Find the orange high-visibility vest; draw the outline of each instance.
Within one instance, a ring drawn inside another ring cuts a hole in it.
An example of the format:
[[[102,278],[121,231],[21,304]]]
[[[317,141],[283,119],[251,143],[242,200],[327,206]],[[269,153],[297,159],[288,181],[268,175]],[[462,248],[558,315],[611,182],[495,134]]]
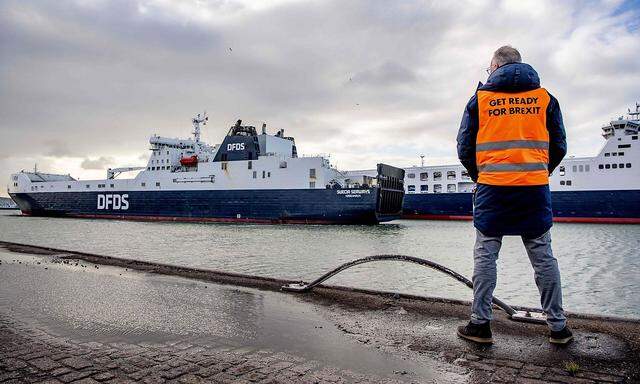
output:
[[[479,129],[476,141],[476,158],[479,174],[478,183],[503,186],[547,185],[549,177],[548,171],[549,155],[549,135],[546,125],[546,110],[551,98],[544,87],[529,91],[516,93],[493,92],[481,90],[477,91],[477,97],[479,113]]]

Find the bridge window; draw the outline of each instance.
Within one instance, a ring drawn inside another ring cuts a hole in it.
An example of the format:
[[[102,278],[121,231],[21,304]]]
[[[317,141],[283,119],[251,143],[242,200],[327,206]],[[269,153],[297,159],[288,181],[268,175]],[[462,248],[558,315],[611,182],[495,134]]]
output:
[[[309,170],[309,177],[312,178],[316,178],[316,169],[314,168]]]
[[[579,172],[584,172],[584,166],[583,165],[579,165]]]
[[[470,179],[470,178],[469,174],[467,170],[462,170],[461,175],[463,179]]]
[[[409,185],[408,188],[408,192],[415,192],[415,185]],[[415,178],[415,175],[414,176]]]
[[[442,191],[442,185],[440,184],[435,184],[433,190],[434,193],[441,193]]]
[[[87,189],[91,187],[90,186],[89,184],[86,184],[86,187]]]
[[[263,170],[262,173],[262,178],[264,179],[266,175],[266,171]]]
[[[451,193],[456,192],[456,185],[454,184],[448,184],[447,187],[447,192]]]
[[[257,177],[257,171],[253,171],[253,178],[256,179]]]
[[[70,189],[71,189],[71,185],[67,185],[67,188]]]
[[[590,165],[586,164],[588,165],[583,166],[585,167],[585,172],[589,172],[590,170]]]
[[[622,168],[620,169],[624,168],[624,163],[620,163],[619,166],[619,168]]]
[[[617,165],[615,162],[613,165],[612,163],[612,168],[615,169],[617,169]]]
[[[114,188],[114,184],[110,184],[110,188]]]
[[[610,153],[605,153],[604,155],[605,157],[609,157],[610,155]]]
[[[631,168],[631,163],[626,163],[626,168]]]
[[[428,192],[428,185],[426,184],[424,184],[420,186],[420,191],[424,193]]]
[[[617,156],[617,152],[613,152],[612,155],[613,156]]]
[[[618,156],[624,156],[624,152],[618,152]]]
[[[637,135],[633,135],[635,136],[632,136],[632,140],[638,140],[638,136]]]
[[[560,183],[560,185],[565,185],[565,181],[563,180],[561,180]]]
[[[611,167],[611,165],[610,164],[606,164],[605,167],[606,169],[610,169]]]
[[[572,185],[572,181],[571,180],[567,180],[566,183],[567,186],[571,186]]]
[[[559,169],[559,174],[560,176],[564,176],[565,174],[565,168],[564,166],[560,166]]]
[[[577,167],[578,166],[574,165],[572,166],[572,170],[574,173],[577,172]]]
[[[407,178],[412,179],[416,178],[415,177],[415,173],[409,173],[408,175],[407,173]]]
[[[226,162],[222,162],[221,165],[221,169],[223,170],[227,170],[227,164]]]
[[[160,182],[156,182],[156,186],[159,187],[160,187]]]
[[[316,186],[316,185],[315,181],[311,181],[310,183],[309,181],[309,187],[310,189],[314,189]]]
[[[267,177],[270,178],[271,176],[271,172],[267,172]]]
[[[630,148],[631,145],[629,144],[622,144],[618,145],[618,148],[621,149],[626,148]]]
[[[422,180],[423,181],[428,180],[428,172],[423,172],[421,173],[420,174],[420,180]]]
[[[435,181],[443,179],[442,178],[442,173],[443,172],[437,171],[433,173],[433,178]]]
[[[250,161],[252,160],[248,161],[248,169],[252,169],[252,161]]]
[[[600,169],[604,169],[604,165],[603,164],[599,164],[598,168]]]
[[[145,181],[144,183],[143,181],[141,184],[142,187],[145,187],[146,185]]]

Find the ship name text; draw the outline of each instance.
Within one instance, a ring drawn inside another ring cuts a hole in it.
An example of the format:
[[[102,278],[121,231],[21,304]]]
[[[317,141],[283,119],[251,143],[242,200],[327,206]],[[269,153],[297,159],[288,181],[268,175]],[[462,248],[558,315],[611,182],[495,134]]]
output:
[[[98,194],[97,197],[97,210],[128,210],[129,206],[128,198],[128,194]]]
[[[227,149],[228,151],[232,151],[245,150],[245,143],[231,143],[227,145]]]

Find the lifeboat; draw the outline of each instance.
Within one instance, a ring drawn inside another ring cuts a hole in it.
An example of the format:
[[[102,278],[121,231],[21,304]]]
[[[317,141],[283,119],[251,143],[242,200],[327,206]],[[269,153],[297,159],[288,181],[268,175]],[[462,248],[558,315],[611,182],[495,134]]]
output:
[[[183,166],[194,167],[192,166],[197,166],[198,160],[198,159],[197,155],[193,155],[193,156],[181,158],[180,160],[180,164]]]

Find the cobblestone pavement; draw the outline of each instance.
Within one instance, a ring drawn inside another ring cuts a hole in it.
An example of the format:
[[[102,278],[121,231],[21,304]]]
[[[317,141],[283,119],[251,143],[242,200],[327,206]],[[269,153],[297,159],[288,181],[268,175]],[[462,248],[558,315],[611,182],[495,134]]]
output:
[[[320,362],[307,360],[290,354],[237,346],[218,346],[196,345],[178,342],[166,343],[120,343],[78,342],[66,337],[56,337],[44,331],[0,315],[0,383],[95,383],[99,382],[114,383],[140,382],[147,383],[196,383],[200,382],[223,383],[375,383],[397,383],[403,380],[370,376],[326,366]]]
[[[0,254],[0,383],[125,383],[129,382],[160,383],[168,382],[257,383],[507,383],[538,384],[547,382],[576,384],[634,382],[638,364],[632,324],[608,322],[609,330],[592,328],[588,320],[571,319],[576,326],[578,340],[572,348],[558,351],[548,350],[539,326],[516,325],[503,319],[496,319],[498,346],[485,348],[466,343],[451,335],[452,326],[466,316],[466,307],[429,304],[423,313],[418,303],[403,302],[409,313],[395,303],[390,307],[342,307],[335,302],[345,298],[327,296],[319,303],[280,293],[246,289],[242,290],[186,279],[133,272],[111,267],[56,263],[45,257],[4,255]],[[564,364],[573,358],[580,364],[574,375],[569,374]],[[184,330],[201,332],[192,337],[182,337]],[[180,308],[177,303],[192,299]]]
[[[237,346],[217,346],[190,344],[181,342],[162,343],[121,343],[78,342],[66,337],[58,337],[22,322],[10,319],[5,315],[0,315],[0,383],[125,383],[132,382],[155,383],[196,383],[200,382],[225,383],[396,383],[406,382],[401,378],[383,378],[330,367],[318,362],[285,353]],[[450,352],[440,356],[468,374],[464,381],[473,382],[484,382],[535,384],[550,382],[579,384],[625,382],[624,377],[602,373],[584,371],[572,376],[564,369],[541,366],[508,359],[487,359],[475,354]],[[418,382],[441,382],[437,378]],[[395,372],[399,377],[405,372]]]

